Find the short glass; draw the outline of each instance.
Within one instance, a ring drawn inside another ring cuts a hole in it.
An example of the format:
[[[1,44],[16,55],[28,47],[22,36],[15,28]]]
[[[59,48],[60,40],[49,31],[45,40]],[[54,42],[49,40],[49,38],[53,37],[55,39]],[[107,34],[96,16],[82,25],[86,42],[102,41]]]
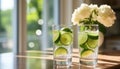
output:
[[[80,61],[80,65],[81,69],[86,69],[82,66],[88,67],[92,67],[90,68],[95,69],[97,64],[97,60],[98,50],[98,41],[99,33],[99,29],[97,24],[83,24],[85,25],[80,25],[78,28],[78,41],[79,51],[80,57],[79,55]]]
[[[57,25],[53,25],[53,31],[52,29],[53,33],[53,45],[54,45],[53,49],[54,59],[54,63],[57,65],[61,65],[70,66],[72,63],[72,52],[73,38],[73,33],[72,26]]]

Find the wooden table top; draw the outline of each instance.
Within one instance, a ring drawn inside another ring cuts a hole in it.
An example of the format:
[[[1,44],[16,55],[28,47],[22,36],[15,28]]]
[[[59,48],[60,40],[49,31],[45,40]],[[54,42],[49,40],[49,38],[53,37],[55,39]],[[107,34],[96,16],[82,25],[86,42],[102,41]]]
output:
[[[108,51],[110,52],[105,52],[99,53],[98,58],[98,62],[97,69],[120,69],[120,51],[110,51],[112,52]],[[42,54],[42,56],[29,56],[17,55],[18,58],[30,58],[44,60],[49,61],[53,61],[53,54],[52,49],[50,49],[46,51],[37,51],[38,52],[41,52]],[[72,63],[72,67],[73,65],[72,69],[78,69],[79,67],[79,60],[78,53],[78,49],[73,49],[73,54]],[[35,53],[37,52],[36,51],[27,51],[27,53]],[[52,67],[51,69],[53,69]],[[85,69],[87,69],[86,67]]]

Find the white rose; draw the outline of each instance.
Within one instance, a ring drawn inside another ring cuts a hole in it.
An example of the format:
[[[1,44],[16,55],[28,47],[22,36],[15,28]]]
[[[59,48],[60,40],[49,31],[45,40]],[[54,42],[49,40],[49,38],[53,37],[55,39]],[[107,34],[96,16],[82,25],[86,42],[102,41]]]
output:
[[[79,8],[75,9],[75,10],[72,15],[72,21],[74,25],[79,24],[79,22],[85,18],[88,18],[91,12],[90,10],[91,10],[89,6],[86,4],[81,4],[81,6]]]
[[[91,11],[96,10],[98,10],[98,6],[95,4],[90,4],[89,6],[91,9]]]
[[[116,19],[114,11],[112,10],[110,6],[106,5],[101,5],[99,8],[97,20],[102,24],[107,27],[109,27],[113,25],[114,23],[115,18]]]
[[[98,10],[98,6],[95,4],[90,4],[89,7],[91,8],[91,12],[95,10],[97,14]],[[91,15],[93,16],[93,20],[96,20],[97,19],[97,15],[95,14]]]

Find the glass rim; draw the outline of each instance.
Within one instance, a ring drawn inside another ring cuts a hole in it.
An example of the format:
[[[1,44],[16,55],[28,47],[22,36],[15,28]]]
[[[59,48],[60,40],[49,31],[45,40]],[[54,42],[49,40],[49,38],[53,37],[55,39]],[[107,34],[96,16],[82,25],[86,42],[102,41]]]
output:
[[[74,25],[68,24],[69,25],[61,24],[53,24],[52,27],[69,27],[67,26],[72,27]]]

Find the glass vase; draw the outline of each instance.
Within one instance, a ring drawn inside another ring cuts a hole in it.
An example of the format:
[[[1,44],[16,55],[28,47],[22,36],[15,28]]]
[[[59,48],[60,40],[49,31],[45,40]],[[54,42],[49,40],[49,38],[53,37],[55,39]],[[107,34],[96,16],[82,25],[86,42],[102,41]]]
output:
[[[94,69],[96,68],[97,62],[98,48],[99,48],[98,44],[99,34],[99,29],[97,24],[83,24],[85,25],[80,25],[78,28],[78,39],[79,53],[80,65],[81,69],[86,69],[83,67],[89,67],[89,69],[91,68]]]

